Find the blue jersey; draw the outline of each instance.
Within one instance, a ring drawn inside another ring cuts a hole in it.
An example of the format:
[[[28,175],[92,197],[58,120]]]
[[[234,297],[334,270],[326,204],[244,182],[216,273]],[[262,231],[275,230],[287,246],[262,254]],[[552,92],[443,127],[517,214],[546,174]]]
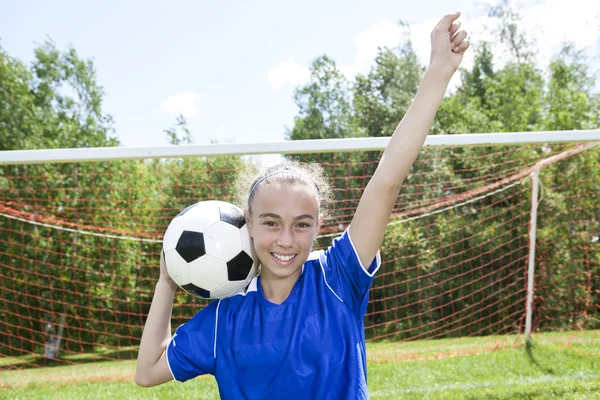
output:
[[[203,374],[211,374],[215,376],[222,399],[368,399],[366,356],[363,318],[367,307],[369,291],[376,271],[380,265],[379,252],[366,272],[362,267],[347,230],[327,250],[312,253],[304,265],[300,276],[287,299],[280,306],[265,299],[260,282],[260,276],[256,277],[245,291],[229,298],[214,301],[177,329],[167,348],[167,360],[174,380],[184,381]]]

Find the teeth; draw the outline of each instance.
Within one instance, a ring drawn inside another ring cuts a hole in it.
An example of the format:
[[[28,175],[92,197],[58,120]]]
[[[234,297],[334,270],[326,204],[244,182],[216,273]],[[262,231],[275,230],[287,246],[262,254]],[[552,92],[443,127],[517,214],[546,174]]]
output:
[[[288,256],[284,256],[274,253],[272,253],[274,257],[275,257],[283,261],[288,261],[294,258],[296,256],[294,255]]]

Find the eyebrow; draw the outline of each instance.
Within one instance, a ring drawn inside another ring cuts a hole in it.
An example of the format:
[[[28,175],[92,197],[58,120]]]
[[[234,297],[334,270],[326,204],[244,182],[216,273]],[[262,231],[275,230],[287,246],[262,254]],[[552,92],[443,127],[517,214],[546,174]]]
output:
[[[282,219],[281,216],[278,215],[273,213],[264,213],[259,215],[259,218],[267,218],[269,217],[277,219]],[[293,220],[298,220],[307,218],[313,220],[314,220],[314,217],[312,215],[308,214],[304,214],[293,218]]]

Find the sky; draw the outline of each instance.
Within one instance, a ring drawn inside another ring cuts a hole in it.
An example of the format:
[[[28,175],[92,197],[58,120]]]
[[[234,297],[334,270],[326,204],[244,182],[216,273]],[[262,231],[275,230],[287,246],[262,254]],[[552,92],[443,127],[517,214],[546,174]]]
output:
[[[307,0],[294,2],[281,0],[229,1],[164,1],[148,0],[64,1],[0,0],[0,44],[9,55],[28,64],[33,60],[33,48],[50,37],[61,51],[71,44],[82,58],[93,60],[97,75],[97,82],[106,92],[102,110],[113,116],[116,135],[124,147],[168,146],[164,130],[174,126],[177,115],[184,114],[192,131],[195,144],[207,144],[212,141],[236,143],[274,142],[284,140],[286,127],[291,128],[298,109],[293,99],[293,90],[310,78],[308,67],[316,57],[325,54],[334,59],[342,72],[352,80],[357,73],[368,73],[379,46],[396,47],[408,34],[423,65],[428,64],[430,32],[444,14],[460,10],[463,29],[467,30],[474,47],[466,54],[462,67],[472,66],[473,50],[481,40],[491,40],[494,23],[487,16],[487,6],[497,1],[443,0],[412,1],[388,0]],[[591,57],[593,66],[600,67],[600,0],[520,0],[511,2],[522,14],[522,28],[538,49],[538,64],[545,67],[564,41],[571,41]],[[496,61],[501,65],[505,51],[499,43],[494,43]],[[409,33],[398,25],[399,20],[409,24]],[[450,84],[450,90],[459,83],[457,73]]]

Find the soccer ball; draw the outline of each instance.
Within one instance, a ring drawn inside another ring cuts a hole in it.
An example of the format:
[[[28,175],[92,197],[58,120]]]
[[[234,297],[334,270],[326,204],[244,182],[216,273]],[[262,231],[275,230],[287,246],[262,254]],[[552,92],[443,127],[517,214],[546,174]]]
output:
[[[256,275],[258,262],[253,249],[243,212],[238,206],[222,201],[202,201],[185,208],[171,221],[164,235],[163,248],[166,267],[170,277],[185,291],[204,298],[217,299],[229,297],[246,288]]]

